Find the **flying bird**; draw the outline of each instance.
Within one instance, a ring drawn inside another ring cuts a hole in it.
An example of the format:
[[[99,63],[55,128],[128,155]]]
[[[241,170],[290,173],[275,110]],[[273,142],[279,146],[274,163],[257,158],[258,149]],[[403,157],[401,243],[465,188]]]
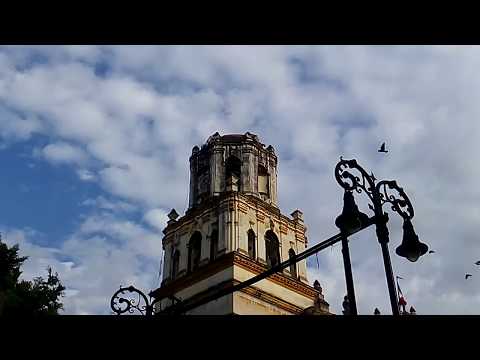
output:
[[[476,264],[474,265],[480,265],[480,261],[478,261],[474,263]]]
[[[466,274],[465,277],[465,279],[467,279],[473,275],[469,274]]]
[[[380,150],[379,148],[378,152],[382,152],[386,153],[389,151],[385,149],[385,143],[384,141],[381,145]]]
[[[436,252],[434,250],[430,250],[429,253],[430,254],[432,254]]]

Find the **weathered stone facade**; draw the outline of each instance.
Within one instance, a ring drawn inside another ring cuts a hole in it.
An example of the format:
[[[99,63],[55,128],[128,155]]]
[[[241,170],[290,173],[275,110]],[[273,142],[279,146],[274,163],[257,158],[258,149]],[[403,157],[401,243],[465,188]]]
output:
[[[220,136],[217,132],[200,148],[194,146],[190,160],[190,185],[189,208],[181,219],[173,209],[168,224],[164,231],[163,247],[165,251],[162,286],[153,293],[156,298],[172,295],[184,300],[214,291],[219,287],[244,281],[264,271],[269,267],[305,250],[307,244],[306,231],[301,210],[296,210],[291,214],[292,218],[282,215],[278,207],[277,192],[277,157],[272,146],[265,147],[254,134]],[[298,314],[320,302],[323,306],[321,312],[328,313],[328,305],[324,300],[321,292],[308,285],[305,259],[281,274],[276,274],[245,289],[190,311],[191,314]],[[165,299],[159,303],[157,310],[163,310],[171,304],[171,300]]]
[[[192,154],[190,158],[190,185],[189,208],[194,208],[210,198],[217,196],[229,190],[233,190],[230,181],[229,175],[237,173],[234,165],[238,165],[238,171],[241,175],[236,184],[235,190],[247,195],[257,197],[272,205],[277,207],[277,159],[272,146],[265,148],[258,140],[258,136],[248,133],[244,135],[229,135],[221,136],[217,133],[211,136],[200,150],[196,145],[192,150]]]

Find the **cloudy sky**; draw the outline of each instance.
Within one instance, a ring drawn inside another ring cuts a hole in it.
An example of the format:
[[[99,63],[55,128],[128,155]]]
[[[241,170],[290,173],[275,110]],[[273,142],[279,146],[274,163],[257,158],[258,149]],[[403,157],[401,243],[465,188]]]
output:
[[[0,156],[3,174],[0,178],[0,231],[8,245],[19,243],[22,254],[30,256],[24,267],[24,278],[47,274],[45,268],[50,264],[66,286],[65,314],[109,314],[109,297],[121,285],[133,284],[147,291],[158,287],[162,233],[168,211],[173,207],[182,215],[188,203],[189,157],[193,145],[201,145],[212,134],[255,132],[265,144],[273,144],[279,157],[279,199],[281,211],[287,215],[297,208],[304,212],[311,246],[338,232],[333,221],[342,209],[342,191],[332,174],[339,157],[354,158],[379,179],[396,179],[408,194],[415,208],[413,223],[419,238],[437,252],[411,263],[393,253],[402,240],[401,220],[390,210],[390,245],[395,275],[402,276],[401,286],[408,302],[421,314],[478,314],[480,310],[480,268],[473,265],[480,257],[478,230],[480,223],[479,168],[474,164],[480,151],[480,72],[480,48],[463,46],[343,46],[58,46],[8,47],[0,47]],[[390,311],[380,249],[373,227],[351,238],[351,253],[359,312],[370,315],[377,306],[384,314]],[[340,313],[345,287],[340,245],[322,252],[309,260],[309,281],[319,280],[333,312]],[[364,194],[356,197],[361,210],[370,213]],[[388,155],[375,151],[383,140],[387,142]],[[474,277],[464,280],[466,271]]]

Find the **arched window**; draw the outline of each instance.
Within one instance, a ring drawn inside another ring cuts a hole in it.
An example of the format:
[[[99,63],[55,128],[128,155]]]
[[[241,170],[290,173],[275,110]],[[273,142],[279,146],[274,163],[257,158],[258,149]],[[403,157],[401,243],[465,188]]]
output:
[[[202,237],[200,232],[196,231],[192,236],[190,239],[188,248],[189,252],[188,261],[188,270],[189,272],[193,271],[199,266],[201,253],[201,243]]]
[[[210,261],[212,261],[216,258],[218,251],[218,230],[216,229],[214,229],[211,234],[210,239]]]
[[[251,229],[249,229],[247,233],[248,239],[248,253],[251,259],[256,259],[256,252],[255,235],[254,231]]]
[[[290,266],[290,272],[292,277],[297,278],[297,268],[296,263],[292,263]],[[294,250],[292,249],[290,249],[289,252],[289,259],[292,259],[296,254]]]
[[[266,255],[268,267],[272,267],[279,264],[280,263],[279,242],[277,237],[273,231],[269,230],[268,230],[265,235]]]
[[[225,178],[227,190],[240,191],[241,165],[241,160],[235,156],[231,155],[233,156],[229,156],[225,163]]]
[[[180,254],[179,250],[175,250],[173,255],[172,258],[172,279],[174,279],[177,277],[179,270],[179,266]]]

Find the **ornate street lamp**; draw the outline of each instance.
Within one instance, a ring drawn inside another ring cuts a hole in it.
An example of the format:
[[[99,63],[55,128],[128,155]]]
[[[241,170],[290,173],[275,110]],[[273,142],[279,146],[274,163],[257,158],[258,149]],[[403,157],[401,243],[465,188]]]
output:
[[[391,209],[402,217],[404,221],[403,229],[404,231],[402,244],[396,250],[397,254],[411,261],[415,261],[428,251],[428,246],[420,242],[414,231],[411,221],[414,215],[413,206],[402,188],[397,185],[396,181],[388,181],[384,180],[377,183],[374,176],[369,174],[359,165],[355,159],[345,160],[341,157],[335,168],[335,177],[340,186],[344,187],[344,210],[337,220],[336,223],[342,232],[348,231],[350,227],[356,227],[363,216],[358,210],[353,199],[353,192],[364,193],[372,200],[368,207],[375,212],[377,238],[381,246],[392,311],[395,316],[400,314],[390,257],[388,248],[389,234],[386,224],[388,220],[388,214],[383,212],[382,208],[385,203],[391,204]],[[346,237],[342,240],[347,290],[350,307],[356,308],[348,245]],[[398,195],[392,194],[391,190],[397,191]],[[353,172],[358,172],[355,176]]]

